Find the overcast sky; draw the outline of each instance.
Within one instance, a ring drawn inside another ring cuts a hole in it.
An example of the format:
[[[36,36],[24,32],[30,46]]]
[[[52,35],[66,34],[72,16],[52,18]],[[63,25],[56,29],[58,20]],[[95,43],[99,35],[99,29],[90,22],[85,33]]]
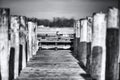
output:
[[[77,19],[78,18],[83,18],[87,16],[90,16],[94,13],[92,12],[97,12],[102,11],[106,12],[109,6],[116,6],[116,8],[118,4],[117,0],[0,0],[0,7],[10,8],[11,10],[11,14],[14,15],[23,15],[29,17],[31,17],[51,19],[54,17],[61,17],[72,18],[72,17]]]

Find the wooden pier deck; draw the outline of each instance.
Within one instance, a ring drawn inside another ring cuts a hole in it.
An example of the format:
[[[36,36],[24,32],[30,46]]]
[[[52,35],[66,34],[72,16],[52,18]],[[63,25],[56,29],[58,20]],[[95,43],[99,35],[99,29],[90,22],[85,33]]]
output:
[[[27,67],[26,68],[22,70],[20,76],[15,80],[88,80],[90,79],[86,79],[81,75],[86,75],[86,72],[79,66],[78,62],[72,55],[70,50],[57,50],[59,51],[51,50],[41,50],[43,51],[38,51],[36,55],[27,63]]]

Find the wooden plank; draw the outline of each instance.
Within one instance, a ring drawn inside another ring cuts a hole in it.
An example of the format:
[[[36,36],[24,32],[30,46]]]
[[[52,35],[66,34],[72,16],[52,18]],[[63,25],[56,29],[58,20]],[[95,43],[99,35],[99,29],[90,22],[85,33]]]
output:
[[[64,68],[54,69],[50,69],[46,68],[42,69],[38,67],[32,68],[33,67],[28,67],[24,69],[23,68],[22,72],[39,72],[43,71],[56,72],[70,72],[83,73],[85,74],[86,72],[81,68],[71,68],[67,69],[69,68]],[[22,74],[22,73],[21,72],[21,74]]]
[[[39,80],[37,79],[42,80],[65,80],[63,79],[67,80],[89,80],[90,77],[88,77],[85,79],[84,76],[81,76],[86,74],[86,72],[81,68],[80,67],[78,63],[74,61],[75,62],[70,61],[73,59],[76,59],[71,55],[70,50],[57,50],[59,51],[51,50],[44,50],[42,51],[38,51],[38,53],[36,55],[36,56],[33,57],[33,60],[28,62],[27,67],[21,71],[20,77],[19,77],[15,80]],[[63,61],[65,60],[71,60],[69,61]],[[46,59],[48,60],[46,63]],[[44,55],[43,55],[42,54],[46,54]],[[37,56],[38,54],[39,55],[39,56]],[[42,55],[42,56],[40,56],[41,54]],[[68,55],[66,56],[63,55]],[[40,61],[43,60],[42,62]]]
[[[37,72],[29,72],[31,73],[27,72],[23,72],[20,76],[25,77],[33,77],[31,78],[35,77],[80,77],[79,75],[80,75],[80,73],[74,72],[69,72],[71,71],[67,72],[63,72],[53,71],[46,70],[48,71],[44,70],[43,71]],[[81,79],[82,77],[81,75]]]
[[[68,62],[64,63],[31,63],[33,62],[29,63],[28,62],[27,67],[38,67],[42,69],[43,68],[55,69],[55,68],[59,69],[57,68],[79,68],[79,65],[76,63],[66,63]]]
[[[80,77],[55,77],[57,78],[53,77],[41,77],[37,78],[38,77],[34,78],[19,78],[15,80],[92,80],[88,78],[89,79],[85,79]]]
[[[63,58],[64,59],[56,58],[45,57],[42,57],[38,58],[33,58],[29,61],[32,62],[33,61],[44,62],[42,61],[47,62],[79,62],[74,58],[65,58],[67,59]],[[62,58],[62,57],[61,56],[61,58]]]

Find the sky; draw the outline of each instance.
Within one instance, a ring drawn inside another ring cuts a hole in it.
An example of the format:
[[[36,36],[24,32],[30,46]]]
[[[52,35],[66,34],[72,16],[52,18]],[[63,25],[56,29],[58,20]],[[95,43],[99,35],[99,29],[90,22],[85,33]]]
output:
[[[53,19],[53,17],[58,17],[73,18],[77,19],[84,18],[87,16],[93,16],[91,15],[95,12],[99,12],[101,11],[105,12],[109,9],[107,8],[113,6],[117,7],[118,6],[118,2],[117,1],[119,0],[0,0],[0,8],[10,8],[11,12],[11,15],[21,15],[29,17],[35,17],[39,19]]]

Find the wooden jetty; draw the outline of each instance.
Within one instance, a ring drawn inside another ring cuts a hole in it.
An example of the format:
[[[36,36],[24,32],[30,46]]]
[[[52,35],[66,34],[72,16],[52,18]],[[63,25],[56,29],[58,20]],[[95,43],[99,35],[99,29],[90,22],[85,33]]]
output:
[[[74,28],[74,34],[73,32],[74,39],[72,38],[66,38],[66,36],[62,37],[60,36],[61,34],[56,33],[57,37],[52,35],[52,37],[49,35],[45,35],[49,38],[39,38],[38,35],[39,34],[37,31],[38,27],[37,20],[36,18],[28,18],[24,16],[16,15],[10,15],[10,9],[6,8],[0,8],[0,80],[120,80],[119,74],[120,70],[120,31],[119,24],[120,26],[119,13],[119,9],[118,9],[114,7],[113,8],[109,8],[108,13],[98,12],[99,13],[94,13],[92,16],[81,19],[75,21]],[[51,46],[55,48],[55,50],[41,50],[40,48],[42,47],[47,48],[51,47]],[[59,48],[66,48],[70,47],[71,45],[73,49],[65,50],[56,50]]]

